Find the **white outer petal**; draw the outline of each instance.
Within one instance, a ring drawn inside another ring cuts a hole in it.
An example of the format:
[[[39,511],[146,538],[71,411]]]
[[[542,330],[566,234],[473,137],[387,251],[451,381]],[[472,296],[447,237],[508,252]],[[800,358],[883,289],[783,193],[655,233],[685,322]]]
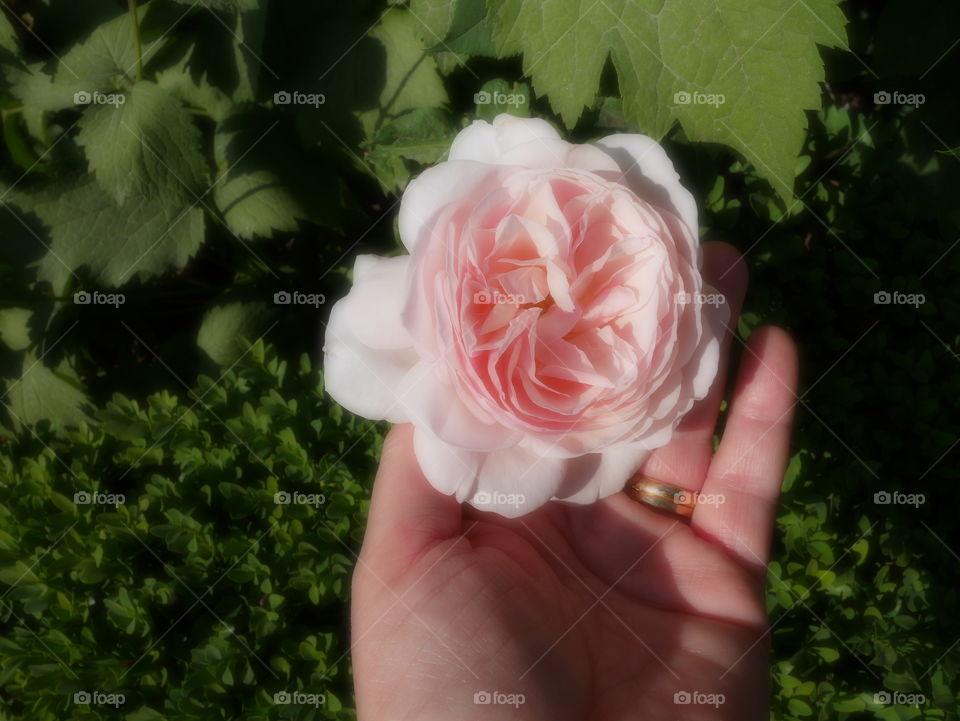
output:
[[[538,145],[552,150],[569,145],[548,122],[537,118],[519,118],[504,113],[495,117],[492,124],[482,120],[477,120],[459,133],[452,143],[448,160],[470,160],[491,164],[515,164],[503,158],[527,144]],[[560,167],[551,162],[547,167]],[[566,153],[560,152],[561,161]]]
[[[729,321],[730,315],[729,304],[725,303],[716,306],[704,305],[701,310],[703,317],[703,336],[701,340],[701,346],[698,350],[700,356],[692,369],[693,375],[692,383],[693,389],[693,397],[698,400],[706,396],[715,378],[720,361],[720,340],[726,331],[726,325]],[[701,291],[705,294],[718,294],[718,291],[706,283]]]
[[[637,134],[616,134],[597,141],[596,146],[608,153],[618,164],[624,176],[625,183],[640,197],[649,202],[671,210],[683,220],[689,228],[694,238],[699,238],[698,213],[695,198],[682,184],[673,164],[660,144],[648,136]]]
[[[592,476],[580,478],[578,483],[574,478],[557,492],[555,499],[574,504],[589,504],[623,490],[627,482],[637,471],[651,451],[639,444],[625,444],[607,449],[600,454],[600,462]]]
[[[404,304],[408,293],[410,260],[409,255],[386,258],[370,255],[357,255],[353,271],[353,285],[349,293],[340,302],[347,310],[345,311],[355,324],[352,330],[360,342],[374,349],[399,349],[413,347],[413,341],[400,319],[400,310],[394,306],[398,303]]]
[[[418,356],[401,324],[400,313],[406,299],[408,256],[386,259],[373,256],[359,256],[355,266],[355,283],[348,295],[333,306],[326,329],[324,341],[324,388],[340,405],[365,418],[387,420],[396,424],[410,419],[395,390],[401,381],[417,363]]]
[[[540,458],[519,446],[489,453],[464,449],[448,444],[424,429],[416,428],[414,436],[414,451],[422,471],[430,484],[441,493],[455,496],[459,502],[466,502],[478,509],[510,517],[525,515],[546,503],[563,483],[569,470],[567,463],[555,459]]]
[[[454,160],[441,163],[426,170],[408,184],[402,196],[398,219],[398,226],[401,239],[408,251],[412,252],[416,244],[421,241],[425,227],[440,208],[449,203],[476,192],[478,188],[488,177],[496,166],[470,160]]]
[[[455,496],[459,502],[463,502],[473,494],[478,470],[484,454],[480,452],[458,448],[444,442],[422,427],[416,427],[414,433],[414,452],[422,472],[432,486],[441,493]]]
[[[562,459],[541,457],[521,446],[484,454],[479,469],[475,487],[467,502],[480,510],[491,511],[509,518],[525,515],[545,504],[568,482],[567,478],[574,468],[570,463]]]
[[[395,385],[395,391],[411,422],[428,430],[434,436],[445,442],[460,448],[482,452],[510,448],[520,440],[520,434],[478,417],[459,397],[456,390],[447,379],[446,370],[441,364],[421,360]]]

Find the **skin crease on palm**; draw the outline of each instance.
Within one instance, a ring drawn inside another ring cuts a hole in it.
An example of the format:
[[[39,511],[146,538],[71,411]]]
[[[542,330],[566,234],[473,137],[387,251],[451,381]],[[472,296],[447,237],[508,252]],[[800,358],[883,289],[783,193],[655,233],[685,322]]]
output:
[[[763,587],[774,513],[787,458],[797,370],[795,345],[782,329],[764,328],[754,332],[743,351],[720,446],[713,454],[712,441],[725,384],[725,359],[710,394],[683,419],[671,443],[650,455],[640,472],[661,481],[722,498],[724,502],[699,506],[689,522],[649,509],[620,493],[584,507],[554,502],[515,520],[479,511],[433,490],[419,471],[412,449],[412,427],[400,424],[389,432],[375,485],[368,526],[353,582],[352,623],[354,672],[359,721],[615,721],[660,719],[753,721],[768,718],[769,649]],[[730,302],[733,328],[747,285],[745,265],[732,245],[705,243],[703,274]],[[503,694],[489,704],[475,702],[475,693]],[[728,331],[721,358],[727,359],[732,341]]]

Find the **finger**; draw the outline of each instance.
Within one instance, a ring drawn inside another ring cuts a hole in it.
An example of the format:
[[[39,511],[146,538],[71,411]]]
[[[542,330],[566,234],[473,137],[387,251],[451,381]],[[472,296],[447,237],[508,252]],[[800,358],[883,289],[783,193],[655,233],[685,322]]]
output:
[[[717,375],[707,396],[696,404],[680,423],[669,443],[651,454],[641,468],[641,473],[655,479],[693,491],[699,491],[708,472],[712,453],[712,440],[725,387],[731,328],[735,328],[748,282],[747,268],[738,250],[730,244],[715,241],[704,244],[702,273],[705,281],[723,295],[731,312],[721,340],[720,359]]]
[[[691,524],[697,535],[708,538],[724,548],[744,565],[761,573],[765,572],[775,511],[788,458],[791,424],[796,401],[797,369],[798,363],[795,343],[785,331],[771,326],[755,331],[745,348],[728,418],[720,446],[710,466]]]
[[[413,451],[413,425],[402,424],[393,427],[385,438],[381,460],[374,485],[363,548],[364,556],[383,568],[398,571],[404,569],[434,542],[451,537],[459,531],[461,519],[460,505],[455,497],[440,493],[430,485],[421,471]]]

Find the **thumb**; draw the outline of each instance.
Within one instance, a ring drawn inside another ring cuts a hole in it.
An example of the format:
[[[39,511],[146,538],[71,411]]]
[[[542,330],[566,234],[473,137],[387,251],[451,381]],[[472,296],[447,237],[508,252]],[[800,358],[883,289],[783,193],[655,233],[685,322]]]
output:
[[[431,486],[421,471],[413,450],[413,425],[401,424],[393,427],[386,436],[380,463],[373,489],[367,528],[362,549],[366,560],[387,572],[394,573],[406,568],[434,543],[451,537],[460,532],[462,518],[460,503],[452,496],[442,494]]]

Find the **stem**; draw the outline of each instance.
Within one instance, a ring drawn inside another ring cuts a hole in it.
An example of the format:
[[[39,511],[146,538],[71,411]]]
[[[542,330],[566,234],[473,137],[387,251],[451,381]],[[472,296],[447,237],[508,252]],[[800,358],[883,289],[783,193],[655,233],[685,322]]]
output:
[[[143,80],[143,74],[142,42],[136,4],[136,0],[128,0],[128,5],[133,25],[134,38],[136,47],[137,59],[137,80]]]

